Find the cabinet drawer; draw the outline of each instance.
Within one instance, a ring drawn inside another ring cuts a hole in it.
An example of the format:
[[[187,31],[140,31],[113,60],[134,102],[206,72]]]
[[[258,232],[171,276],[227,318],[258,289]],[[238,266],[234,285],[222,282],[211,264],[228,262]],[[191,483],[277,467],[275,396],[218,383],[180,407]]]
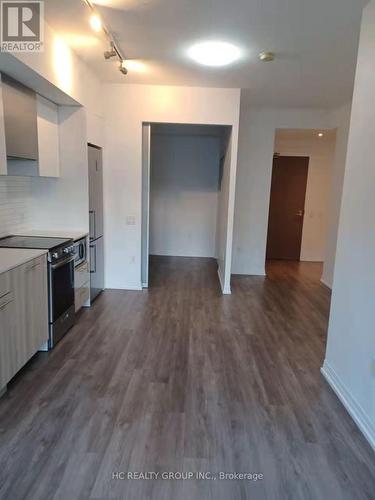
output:
[[[89,300],[90,291],[88,283],[80,288],[75,290],[75,310],[76,312],[82,308],[85,303]]]
[[[0,298],[4,295],[8,293],[11,289],[10,282],[10,274],[9,272],[5,272],[7,273],[0,274]]]
[[[75,270],[75,288],[78,289],[82,288],[85,285],[89,282],[89,275],[88,264],[89,263],[85,262],[78,266]]]

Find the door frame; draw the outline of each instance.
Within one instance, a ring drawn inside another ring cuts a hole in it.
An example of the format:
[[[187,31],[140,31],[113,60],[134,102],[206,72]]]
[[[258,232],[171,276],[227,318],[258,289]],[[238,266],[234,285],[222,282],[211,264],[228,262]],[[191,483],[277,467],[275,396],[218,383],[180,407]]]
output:
[[[229,129],[228,143],[226,153],[230,155],[229,160],[229,167],[227,183],[228,196],[226,209],[225,242],[225,247],[222,262],[218,257],[218,277],[223,295],[227,295],[231,294],[231,281],[233,238],[235,194],[236,178],[237,169],[238,129],[235,125],[223,123],[199,123],[199,125],[215,125],[225,127]],[[146,121],[141,121],[141,152],[142,174],[141,227],[141,287],[144,289],[149,287],[149,253],[150,231],[150,189],[152,125],[159,123],[163,123],[181,125],[196,125],[197,123],[188,121],[184,122],[162,121],[164,122]]]
[[[142,123],[142,234],[141,257],[141,282],[142,288],[149,288],[149,259],[150,221],[149,223],[150,215],[150,183],[151,161],[151,123]]]

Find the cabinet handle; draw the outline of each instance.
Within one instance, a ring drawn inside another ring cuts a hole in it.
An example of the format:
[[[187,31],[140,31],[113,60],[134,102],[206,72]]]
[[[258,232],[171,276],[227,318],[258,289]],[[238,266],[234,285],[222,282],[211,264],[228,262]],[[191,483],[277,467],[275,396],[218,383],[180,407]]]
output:
[[[0,305],[0,310],[4,310],[6,307],[7,306],[14,301],[12,300],[14,299],[11,299],[6,302]]]
[[[10,295],[8,294],[12,292],[8,291],[4,293],[3,292],[0,296],[0,299],[2,299],[7,296]]]
[[[27,270],[29,272],[35,269],[35,268],[40,266],[42,264],[39,262],[34,264],[33,265],[28,267]]]

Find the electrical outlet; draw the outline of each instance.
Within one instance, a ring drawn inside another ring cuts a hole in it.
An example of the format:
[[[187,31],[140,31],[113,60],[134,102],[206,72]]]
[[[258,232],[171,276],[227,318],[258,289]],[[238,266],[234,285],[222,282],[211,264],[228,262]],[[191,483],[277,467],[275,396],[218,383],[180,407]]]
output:
[[[133,215],[130,215],[126,216],[126,225],[129,226],[134,226],[136,223],[136,217]]]

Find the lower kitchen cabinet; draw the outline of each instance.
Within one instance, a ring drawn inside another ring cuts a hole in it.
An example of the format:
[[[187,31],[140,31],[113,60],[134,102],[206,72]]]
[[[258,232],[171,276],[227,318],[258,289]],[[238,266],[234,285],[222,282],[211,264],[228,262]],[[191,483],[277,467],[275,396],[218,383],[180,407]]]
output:
[[[16,355],[14,343],[16,337],[15,324],[16,312],[13,292],[8,292],[0,298],[0,391],[9,381],[16,372],[17,371],[16,364]]]
[[[48,339],[48,292],[46,255],[43,255],[2,275],[3,282],[8,284],[9,292],[0,299],[0,361],[1,365],[0,372],[0,391],[17,372],[39,349]]]

